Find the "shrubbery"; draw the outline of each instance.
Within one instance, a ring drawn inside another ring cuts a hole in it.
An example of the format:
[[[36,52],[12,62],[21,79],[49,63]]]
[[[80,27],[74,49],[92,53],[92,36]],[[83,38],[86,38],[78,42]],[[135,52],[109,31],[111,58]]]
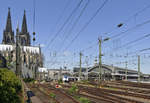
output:
[[[59,84],[63,83],[62,79],[59,79],[58,81],[58,85]]]
[[[69,89],[69,93],[74,94],[78,91],[78,87],[76,85],[72,85],[71,89],[70,87]]]
[[[49,97],[56,98],[56,95],[53,93],[48,94],[51,96]]]
[[[26,78],[22,80],[25,80],[23,81],[27,83],[31,82],[35,82],[36,81],[32,78]]]
[[[89,84],[89,81],[87,80],[82,80],[81,82],[84,84]]]
[[[79,98],[80,103],[90,103],[90,100],[86,98],[82,97]]]
[[[19,98],[19,94],[21,94],[21,82],[16,76],[13,72],[7,69],[0,69],[0,103],[21,103],[20,96]]]

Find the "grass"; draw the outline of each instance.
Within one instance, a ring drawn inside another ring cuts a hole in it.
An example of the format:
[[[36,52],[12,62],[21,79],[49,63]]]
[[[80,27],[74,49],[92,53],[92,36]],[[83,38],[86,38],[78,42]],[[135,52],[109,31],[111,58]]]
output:
[[[78,94],[77,94],[79,90],[77,86],[78,85],[73,84],[71,88],[68,89],[68,92],[73,98],[81,103],[91,103],[91,101],[87,98],[78,96]]]
[[[79,99],[80,103],[91,103],[89,99],[84,97],[80,97]]]
[[[74,94],[78,92],[78,87],[76,85],[72,85],[72,86],[73,87],[69,88],[69,92],[70,94]]]
[[[51,93],[48,95],[54,99],[56,98],[56,94],[52,93]]]

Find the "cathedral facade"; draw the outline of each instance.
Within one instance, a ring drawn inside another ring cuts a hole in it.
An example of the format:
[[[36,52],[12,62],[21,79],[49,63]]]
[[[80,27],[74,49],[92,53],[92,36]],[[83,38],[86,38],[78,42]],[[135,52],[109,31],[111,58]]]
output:
[[[3,37],[2,42],[0,45],[0,54],[4,56],[9,64],[8,67],[13,71],[16,73],[19,73],[20,76],[24,78],[29,78],[27,77],[33,78],[37,78],[38,74],[38,68],[43,66],[43,59],[40,46],[31,46],[31,38],[27,28],[26,12],[24,11],[23,19],[22,24],[21,30],[19,30],[19,25],[16,30],[16,35],[15,37],[14,32],[12,26],[11,18],[10,7],[8,10],[8,14],[6,24],[6,26],[3,32]],[[16,71],[16,67],[18,68]]]

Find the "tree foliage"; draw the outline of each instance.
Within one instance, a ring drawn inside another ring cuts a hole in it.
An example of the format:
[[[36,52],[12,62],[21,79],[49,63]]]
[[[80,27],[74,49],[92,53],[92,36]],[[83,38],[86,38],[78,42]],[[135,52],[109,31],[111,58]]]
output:
[[[21,103],[19,96],[19,95],[21,92],[21,82],[16,76],[13,72],[7,69],[0,69],[0,103]]]
[[[24,82],[28,83],[32,83],[30,82],[34,83],[35,81],[35,79],[31,78],[24,78],[24,80],[23,78]]]

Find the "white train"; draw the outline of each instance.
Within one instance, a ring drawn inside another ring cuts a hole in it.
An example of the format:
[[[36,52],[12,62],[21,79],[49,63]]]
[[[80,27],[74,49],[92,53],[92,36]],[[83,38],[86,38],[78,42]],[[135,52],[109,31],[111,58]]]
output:
[[[64,76],[63,78],[63,82],[71,82],[78,81],[78,79],[79,78],[75,77]]]

